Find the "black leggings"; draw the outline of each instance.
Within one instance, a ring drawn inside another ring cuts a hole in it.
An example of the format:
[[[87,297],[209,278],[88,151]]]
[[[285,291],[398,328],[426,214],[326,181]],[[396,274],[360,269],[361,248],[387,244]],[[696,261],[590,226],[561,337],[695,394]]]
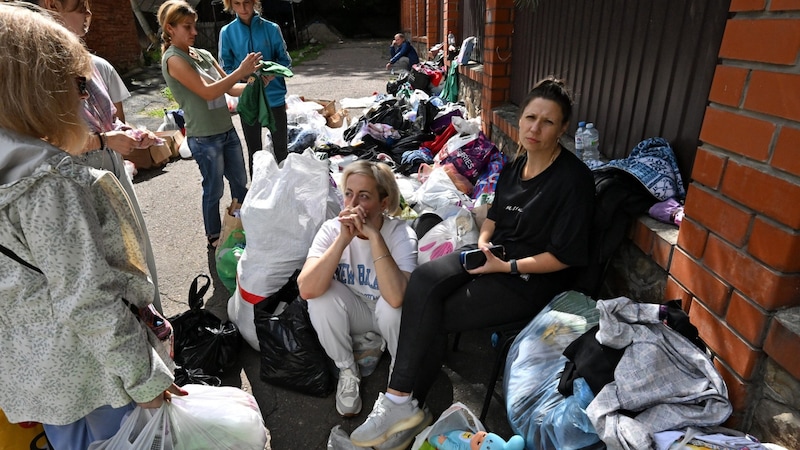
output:
[[[282,105],[271,108],[275,122],[276,131],[271,133],[272,137],[272,147],[275,158],[278,163],[282,162],[286,157],[288,153],[287,119],[286,106]],[[241,123],[245,141],[247,146],[249,156],[248,163],[249,171],[251,179],[253,174],[253,156],[255,152],[263,149],[262,138],[262,127],[258,122],[254,125],[250,125],[242,121]]]
[[[459,259],[460,249],[452,253],[418,267],[411,276],[404,298],[398,349],[389,388],[406,393],[411,393],[422,404],[438,374],[446,350],[448,333],[479,329],[511,323],[534,317],[555,295],[564,289],[549,276],[533,275],[526,281],[520,277],[504,273],[497,273],[478,276],[469,275],[462,267]]]

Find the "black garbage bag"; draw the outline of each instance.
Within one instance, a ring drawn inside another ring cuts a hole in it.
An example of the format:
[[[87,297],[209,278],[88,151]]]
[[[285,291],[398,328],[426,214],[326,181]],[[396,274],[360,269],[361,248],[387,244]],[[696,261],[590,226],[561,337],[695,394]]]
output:
[[[335,366],[323,349],[308,316],[307,302],[300,297],[296,282],[298,270],[278,292],[254,306],[255,325],[260,348],[261,357],[260,378],[268,383],[313,396],[325,397],[334,391],[336,383]]]
[[[194,279],[191,285],[188,298],[190,310],[170,318],[175,334],[175,363],[186,369],[200,369],[206,375],[217,375],[237,366],[238,357],[242,342],[242,338],[236,325],[230,321],[224,322],[212,313],[203,309],[204,303],[203,297],[210,286],[210,279],[207,275],[201,274]],[[198,283],[202,278],[206,283],[200,288]]]
[[[175,384],[179,386],[183,386],[187,384],[198,384],[212,386],[221,386],[221,381],[218,377],[206,374],[200,369],[188,369],[181,367],[177,367],[174,374],[175,376]]]

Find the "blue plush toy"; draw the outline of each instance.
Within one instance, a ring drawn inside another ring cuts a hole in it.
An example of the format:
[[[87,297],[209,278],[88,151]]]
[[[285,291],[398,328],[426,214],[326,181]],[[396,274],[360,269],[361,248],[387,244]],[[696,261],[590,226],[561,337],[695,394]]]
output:
[[[481,431],[473,434],[471,431],[452,431],[429,438],[429,443],[435,448],[441,450],[523,450],[525,445],[524,440],[521,436],[515,435],[506,442],[503,438],[493,433],[489,433]]]

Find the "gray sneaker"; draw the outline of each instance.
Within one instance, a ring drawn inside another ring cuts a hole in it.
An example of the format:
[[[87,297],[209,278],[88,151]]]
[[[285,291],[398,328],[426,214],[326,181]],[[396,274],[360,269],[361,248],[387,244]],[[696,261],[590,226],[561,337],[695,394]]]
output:
[[[422,410],[418,407],[418,403],[415,399],[411,399],[405,403],[400,405],[396,404],[380,393],[371,412],[365,422],[353,431],[351,435],[351,440],[354,445],[362,447],[373,447],[384,443],[394,434],[414,428],[424,420],[425,415]]]
[[[433,415],[427,407],[423,407],[424,417],[421,423],[413,428],[396,433],[388,438],[384,443],[374,447],[375,450],[406,450],[412,443],[418,434],[420,433],[433,422]]]
[[[347,368],[340,370],[336,394],[336,408],[338,413],[344,417],[351,417],[356,415],[362,410],[362,401],[360,396],[359,377],[352,369]]]

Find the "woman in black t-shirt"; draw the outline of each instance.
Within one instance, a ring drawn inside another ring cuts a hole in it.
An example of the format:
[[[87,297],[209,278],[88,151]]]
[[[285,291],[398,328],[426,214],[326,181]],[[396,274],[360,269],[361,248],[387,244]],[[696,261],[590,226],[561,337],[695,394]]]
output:
[[[380,445],[391,435],[403,431],[414,432],[426,418],[420,407],[438,373],[446,348],[448,333],[501,325],[534,317],[557,294],[570,288],[570,267],[586,265],[588,261],[588,243],[594,196],[594,184],[591,172],[576,156],[562,147],[558,141],[568,128],[572,101],[562,81],[549,78],[538,83],[531,91],[523,104],[519,121],[520,146],[513,160],[500,174],[496,188],[495,199],[481,228],[477,247],[486,255],[486,264],[467,272],[460,264],[460,250],[420,266],[412,273],[404,298],[399,344],[393,372],[385,395],[380,395],[368,420],[350,435],[354,445],[366,447]],[[492,244],[505,246],[506,261],[495,256],[487,248]]]

